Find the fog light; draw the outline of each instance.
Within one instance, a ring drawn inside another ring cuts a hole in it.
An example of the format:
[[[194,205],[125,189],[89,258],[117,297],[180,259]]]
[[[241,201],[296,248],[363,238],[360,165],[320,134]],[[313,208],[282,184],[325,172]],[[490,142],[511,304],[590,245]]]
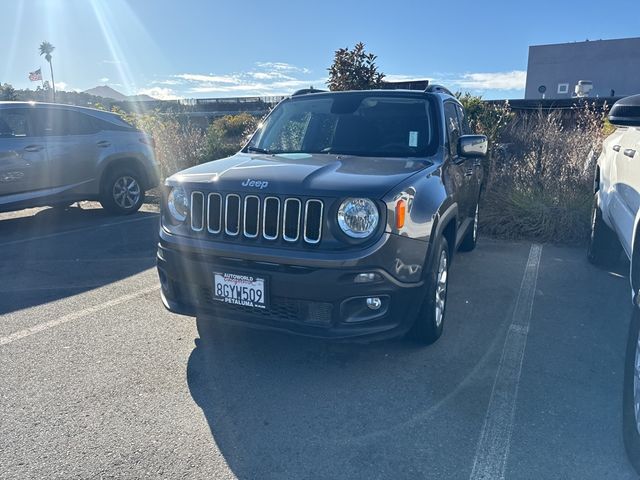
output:
[[[366,299],[366,301],[367,307],[372,310],[378,310],[382,306],[382,302],[380,298],[376,297],[370,297]]]
[[[357,274],[354,278],[354,283],[367,283],[377,281],[381,278],[379,274],[371,272],[367,272],[369,273],[363,273]]]

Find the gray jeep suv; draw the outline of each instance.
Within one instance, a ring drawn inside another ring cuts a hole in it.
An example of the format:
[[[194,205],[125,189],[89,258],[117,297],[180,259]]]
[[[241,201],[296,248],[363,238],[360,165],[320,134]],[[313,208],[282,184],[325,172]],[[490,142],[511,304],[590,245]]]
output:
[[[456,249],[471,251],[476,243],[479,198],[483,181],[482,160],[487,150],[487,138],[471,133],[462,104],[444,88],[432,85],[425,91],[300,92],[280,103],[262,123],[249,143],[236,155],[181,171],[167,179],[157,257],[163,302],[170,311],[188,315],[208,314],[256,326],[327,338],[380,337],[405,333],[426,344],[441,336],[445,316],[449,266]]]
[[[153,140],[115,114],[94,109],[64,105],[27,102],[0,102],[0,212],[45,205],[60,206],[83,200],[99,200],[104,208],[114,213],[129,214],[138,210],[144,201],[145,191],[157,185],[159,179],[158,168],[153,152]]]

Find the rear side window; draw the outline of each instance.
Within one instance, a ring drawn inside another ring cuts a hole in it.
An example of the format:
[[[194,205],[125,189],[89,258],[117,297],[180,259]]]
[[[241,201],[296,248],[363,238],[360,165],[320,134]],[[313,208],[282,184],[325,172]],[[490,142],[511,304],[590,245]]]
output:
[[[110,114],[105,118],[100,117],[88,116],[94,123],[98,131],[135,131],[137,130],[134,126],[127,122],[117,114]]]
[[[69,110],[57,109],[38,109],[34,111],[36,131],[39,136],[57,136],[80,135],[87,135],[97,133],[98,129],[96,124],[91,117],[82,113]]]
[[[29,136],[29,127],[28,122],[27,109],[0,109],[0,138],[4,138],[25,137]]]

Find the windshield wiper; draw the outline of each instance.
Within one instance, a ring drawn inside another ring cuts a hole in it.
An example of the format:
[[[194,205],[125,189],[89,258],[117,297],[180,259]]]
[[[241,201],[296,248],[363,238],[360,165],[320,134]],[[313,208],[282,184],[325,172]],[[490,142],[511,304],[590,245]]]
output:
[[[247,146],[246,149],[247,152],[252,152],[266,154],[272,154],[272,152],[266,149],[258,148],[260,147]]]

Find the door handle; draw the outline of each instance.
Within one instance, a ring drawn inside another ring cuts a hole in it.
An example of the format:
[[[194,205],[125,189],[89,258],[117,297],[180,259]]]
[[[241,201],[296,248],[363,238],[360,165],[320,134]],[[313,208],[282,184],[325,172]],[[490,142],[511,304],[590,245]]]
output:
[[[37,152],[42,151],[44,147],[41,145],[29,145],[25,147],[24,150],[28,152]]]
[[[111,146],[111,142],[107,141],[99,141],[98,143],[97,141],[97,146],[103,148],[105,148]]]
[[[621,146],[619,145],[615,145],[612,147],[614,151],[619,152],[621,148]]]
[[[636,150],[632,149],[625,149],[624,151],[624,155],[632,158],[635,156]]]

